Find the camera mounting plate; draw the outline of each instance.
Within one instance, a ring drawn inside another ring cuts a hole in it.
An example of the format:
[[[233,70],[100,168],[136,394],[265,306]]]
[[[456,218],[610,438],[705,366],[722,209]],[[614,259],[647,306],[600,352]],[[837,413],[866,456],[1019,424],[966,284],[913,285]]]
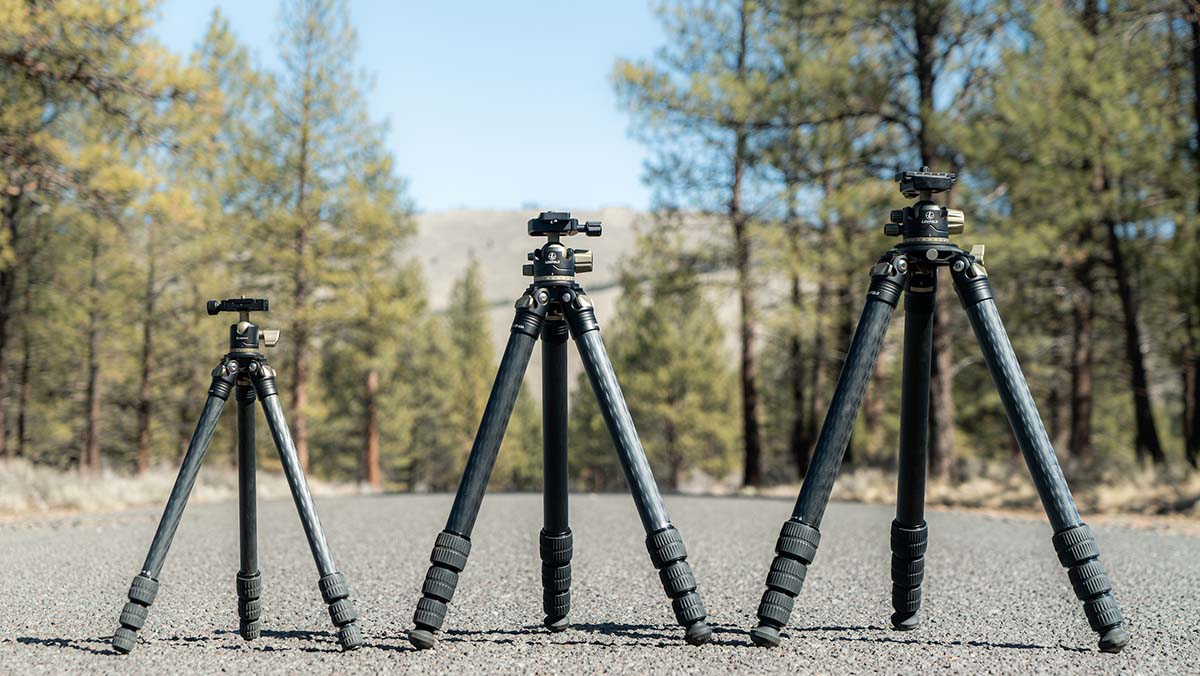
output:
[[[917,198],[923,192],[933,194],[949,191],[957,180],[957,175],[953,172],[933,172],[926,166],[917,171],[904,171],[896,174],[895,180],[899,185],[899,189],[903,196],[910,199]]]

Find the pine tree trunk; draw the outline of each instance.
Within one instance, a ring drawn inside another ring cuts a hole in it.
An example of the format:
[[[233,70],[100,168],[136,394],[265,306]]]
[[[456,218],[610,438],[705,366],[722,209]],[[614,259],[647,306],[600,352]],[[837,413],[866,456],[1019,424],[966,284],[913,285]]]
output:
[[[291,392],[293,419],[292,429],[297,453],[302,470],[307,472],[309,467],[308,422],[306,413],[308,400],[309,356],[310,326],[306,318],[310,300],[310,282],[308,278],[307,261],[309,254],[309,227],[307,198],[309,175],[309,127],[307,103],[310,99],[311,83],[305,82],[305,117],[300,126],[299,165],[297,179],[297,228],[294,241],[296,260],[293,276],[293,311],[296,318],[292,326],[292,376]]]
[[[933,355],[931,372],[928,453],[928,469],[935,476],[944,476],[952,463],[954,445],[953,342],[950,332],[950,314],[953,304],[940,299],[934,310],[933,325]],[[937,41],[945,18],[946,8],[944,3],[927,0],[914,0],[914,67],[918,88],[917,148],[924,166],[933,166],[940,155],[932,133],[935,104],[936,65],[938,49]],[[939,268],[938,274],[948,282],[948,275],[942,275]],[[942,284],[941,288],[950,289],[951,284]]]
[[[1166,461],[1160,442],[1153,416],[1152,403],[1150,399],[1145,358],[1141,345],[1140,330],[1138,323],[1137,299],[1133,285],[1132,273],[1127,264],[1116,229],[1116,223],[1109,220],[1107,224],[1109,249],[1122,310],[1125,339],[1126,357],[1130,367],[1130,383],[1135,407],[1135,446],[1139,458],[1148,456],[1154,464],[1162,464]]]
[[[1090,463],[1093,452],[1090,438],[1093,394],[1092,369],[1093,359],[1092,333],[1094,306],[1093,262],[1089,259],[1079,263],[1075,272],[1077,284],[1073,315],[1073,345],[1071,363],[1071,429],[1069,447],[1071,457]]]
[[[757,486],[762,484],[762,452],[758,413],[758,369],[755,348],[756,312],[754,290],[751,275],[751,246],[748,215],[742,210],[743,184],[748,152],[748,135],[743,125],[735,130],[735,143],[730,191],[729,216],[733,229],[740,312],[740,350],[744,447],[744,465],[743,486]],[[740,12],[740,28],[737,70],[739,78],[745,78],[748,43],[749,2],[742,0]]]
[[[857,276],[854,270],[847,270],[842,277],[842,283],[837,296],[841,299],[842,310],[838,330],[837,351],[839,356],[837,371],[839,375],[845,368],[849,347],[852,341],[857,319],[856,309],[859,304],[857,295],[854,290],[854,283]],[[843,464],[849,466],[855,465],[858,455],[858,436],[852,432],[848,440],[843,458]],[[848,239],[851,228],[846,227],[843,231]]]
[[[156,269],[155,226],[151,222],[148,226],[148,260],[144,291],[141,362],[141,370],[137,402],[136,453],[136,473],[141,474],[149,470],[151,439],[150,429],[152,413],[151,382],[154,356],[154,328],[156,305]]]
[[[1066,330],[1061,320],[1061,314],[1055,311],[1051,322],[1051,328],[1053,344],[1050,357],[1054,375],[1048,403],[1050,432],[1052,447],[1059,451],[1068,448],[1070,436],[1070,397],[1068,393],[1070,386],[1068,375],[1071,371],[1067,353],[1063,345],[1063,336]]]
[[[1189,411],[1184,420],[1185,455],[1192,468],[1200,467],[1200,342],[1195,334],[1200,328],[1195,325],[1200,308],[1200,277],[1192,270],[1193,292],[1190,301],[1185,300],[1188,317],[1188,345],[1185,357],[1185,376],[1184,409]],[[1200,176],[1200,6],[1191,2],[1188,19],[1192,36],[1191,53],[1193,84],[1193,121],[1195,133],[1193,171]],[[1193,219],[1200,220],[1200,189],[1196,196],[1196,205]],[[1193,221],[1193,243],[1200,243],[1200,232],[1195,231],[1197,225]]]
[[[1200,418],[1200,410],[1197,405],[1200,400],[1200,361],[1192,359],[1185,363],[1182,376],[1183,426],[1185,441],[1185,455],[1188,462],[1193,468],[1200,468]]]
[[[19,369],[19,388],[17,418],[17,433],[15,457],[25,457],[27,452],[28,434],[28,413],[31,390],[32,358],[32,339],[29,321],[23,321],[21,325],[21,339],[22,357]],[[30,317],[32,310],[32,282],[27,279],[23,292],[23,304],[22,313],[24,317]]]
[[[865,395],[863,412],[866,441],[862,459],[864,463],[870,462],[871,457],[879,452],[884,443],[884,432],[883,421],[885,413],[884,406],[884,399],[880,392],[881,387],[880,383],[885,376],[885,365],[882,355],[877,360]]]
[[[379,435],[378,402],[379,377],[377,369],[371,368],[367,374],[365,390],[365,428],[364,433],[365,441],[362,465],[361,480],[376,490],[382,487],[382,481],[380,463],[380,442]]]
[[[11,457],[12,449],[8,442],[7,405],[8,379],[8,351],[13,307],[12,303],[17,272],[16,262],[5,266],[0,266],[0,456]],[[4,231],[9,240],[8,245],[15,246],[18,241],[18,216],[20,196],[10,194],[6,196],[2,212]]]
[[[99,373],[100,375],[99,348],[100,337],[99,316],[101,309],[98,301],[100,244],[98,239],[92,242],[90,258],[90,287],[93,297],[89,305],[88,314],[87,339],[86,412],[84,439],[84,456],[80,464],[90,473],[97,473],[100,468],[100,444],[99,421],[101,411]]]
[[[811,375],[812,381],[808,403],[805,436],[808,441],[805,451],[805,457],[811,461],[819,434],[819,429],[824,411],[825,404],[823,396],[826,387],[828,367],[825,351],[826,347],[825,333],[821,321],[828,309],[829,289],[825,281],[826,277],[822,269],[815,299],[813,350]]]
[[[788,219],[790,251],[792,262],[790,269],[790,293],[789,297],[794,325],[790,338],[789,351],[792,410],[792,422],[788,440],[789,452],[795,465],[799,478],[803,479],[807,472],[811,459],[809,454],[810,442],[806,435],[809,426],[806,417],[806,360],[800,328],[804,324],[799,320],[803,315],[803,296],[799,269],[797,264],[803,251],[803,230],[797,216],[795,182],[788,181]]]

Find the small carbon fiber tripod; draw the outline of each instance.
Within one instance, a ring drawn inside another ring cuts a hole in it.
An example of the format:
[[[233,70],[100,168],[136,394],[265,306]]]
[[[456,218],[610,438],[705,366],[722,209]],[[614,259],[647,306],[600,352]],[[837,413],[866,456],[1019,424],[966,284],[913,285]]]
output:
[[[893,627],[900,630],[915,629],[919,623],[928,529],[923,517],[934,310],[938,267],[947,266],[975,334],[1054,532],[1052,542],[1093,630],[1100,634],[1099,647],[1104,652],[1119,652],[1130,640],[1091,532],[1080,517],[996,307],[979,246],[967,253],[950,242],[949,235],[963,232],[964,214],[935,204],[931,196],[951,190],[956,174],[922,171],[902,173],[896,177],[904,197],[919,199],[913,206],[892,212],[885,234],[904,237],[902,242],[882,256],[872,270],[866,304],[851,344],[792,517],[783,525],[758,612],[759,625],[750,632],[754,642],[761,646],[777,646],[818,545],[820,524],[888,325],[902,292],[905,296],[905,309],[897,509],[891,530]]]
[[[344,575],[337,571],[280,404],[274,369],[269,366],[260,346],[274,347],[280,332],[263,330],[250,321],[250,311],[267,312],[268,300],[243,298],[208,302],[207,311],[212,316],[224,311],[239,312],[239,322],[230,326],[230,350],[213,371],[208,396],[140,573],[133,580],[111,644],[119,653],[128,653],[137,645],[137,631],[142,628],[158,591],[161,570],[223,408],[231,392],[236,392],[239,499],[240,568],[236,580],[241,636],[246,640],[258,639],[261,629],[261,576],[258,568],[255,469],[256,465],[254,402],[260,400],[320,576],[319,587],[337,631],[342,650],[358,649],[364,642],[356,623],[357,615]]]
[[[567,410],[568,404],[567,337],[573,336],[615,447],[647,537],[646,544],[679,623],[686,627],[685,639],[694,645],[709,641],[712,635],[682,540],[669,519],[603,343],[591,302],[574,275],[592,270],[591,252],[564,247],[559,238],[576,234],[601,235],[600,222],[580,223],[565,212],[546,212],[528,222],[530,236],[547,236],[547,243],[530,254],[523,273],[535,280],[517,302],[511,333],[445,528],[436,538],[409,640],[416,648],[432,648],[468,558],[473,527],[536,340],[542,338],[543,379],[544,526],[539,535],[542,566],[544,625],[553,632],[568,627],[573,540],[568,520]]]

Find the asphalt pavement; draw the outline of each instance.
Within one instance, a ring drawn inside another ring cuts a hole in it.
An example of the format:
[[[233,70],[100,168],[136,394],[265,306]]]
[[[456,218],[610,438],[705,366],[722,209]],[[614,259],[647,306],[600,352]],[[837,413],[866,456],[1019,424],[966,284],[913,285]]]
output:
[[[337,563],[350,582],[367,646],[353,653],[340,653],[316,585],[318,578],[290,501],[260,504],[264,621],[263,638],[247,643],[238,636],[234,582],[237,565],[236,503],[190,506],[165,566],[160,593],[133,654],[115,655],[108,644],[130,580],[141,564],[159,514],[154,510],[0,522],[0,563],[4,581],[0,604],[0,674],[473,674],[477,673],[752,674],[1200,674],[1200,536],[1138,528],[1093,527],[1133,637],[1121,655],[1102,654],[1051,547],[1049,527],[1041,520],[960,512],[931,512],[923,627],[903,634],[889,629],[889,508],[851,504],[831,504],[824,522],[821,547],[780,648],[757,648],[747,639],[780,525],[790,514],[791,502],[773,499],[669,497],[667,508],[685,540],[715,632],[713,644],[686,646],[645,550],[636,511],[626,495],[573,495],[571,516],[575,537],[573,627],[555,635],[542,629],[539,558],[540,498],[534,495],[496,495],[486,498],[473,540],[473,550],[439,643],[432,651],[417,651],[405,640],[433,542],[450,508],[450,495],[326,498],[317,502]]]

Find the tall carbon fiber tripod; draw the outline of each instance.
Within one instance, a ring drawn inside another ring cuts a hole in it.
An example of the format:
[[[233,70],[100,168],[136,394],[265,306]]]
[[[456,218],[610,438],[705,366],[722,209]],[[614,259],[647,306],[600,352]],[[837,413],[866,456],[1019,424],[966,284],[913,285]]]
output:
[[[261,577],[258,567],[255,470],[256,464],[254,401],[260,400],[320,576],[319,587],[334,625],[338,628],[338,639],[343,650],[359,649],[364,641],[356,623],[357,615],[344,575],[337,571],[280,404],[274,369],[269,366],[260,346],[274,347],[280,332],[263,330],[250,321],[250,311],[267,312],[268,300],[242,298],[208,302],[207,311],[211,316],[226,311],[239,313],[239,322],[230,326],[230,350],[213,371],[208,396],[140,573],[133,580],[111,644],[120,653],[129,653],[137,643],[137,631],[142,628],[158,591],[161,570],[224,406],[231,392],[236,391],[239,498],[240,567],[236,580],[241,636],[246,640],[258,639],[261,629]]]
[[[956,174],[922,171],[901,173],[896,178],[905,197],[918,200],[913,206],[892,212],[885,234],[904,237],[901,243],[883,255],[872,269],[866,304],[851,344],[792,517],[783,525],[758,612],[759,625],[750,632],[754,642],[761,646],[777,646],[819,544],[819,526],[893,311],[904,291],[905,307],[897,511],[891,529],[892,624],[899,631],[918,627],[928,530],[924,517],[924,501],[932,345],[932,326],[938,267],[948,266],[958,296],[967,314],[1054,532],[1052,542],[1093,630],[1100,634],[1099,647],[1104,652],[1119,652],[1130,640],[1091,532],[1080,517],[996,307],[979,246],[966,253],[949,241],[949,235],[963,232],[963,213],[936,205],[931,196],[951,190]]]
[[[563,246],[560,237],[578,234],[600,236],[600,222],[581,223],[564,212],[544,212],[528,222],[529,235],[547,237],[547,243],[527,256],[531,262],[522,271],[535,279],[519,300],[507,345],[444,531],[437,535],[409,639],[416,648],[432,648],[468,558],[473,527],[536,340],[542,338],[543,386],[544,524],[539,536],[542,567],[544,625],[553,632],[568,627],[573,540],[568,523],[567,422],[568,405],[567,338],[573,336],[615,447],[647,537],[646,544],[679,623],[686,627],[685,639],[694,645],[709,641],[712,635],[681,537],[669,519],[603,343],[590,299],[575,279],[576,274],[592,270],[592,253]]]

